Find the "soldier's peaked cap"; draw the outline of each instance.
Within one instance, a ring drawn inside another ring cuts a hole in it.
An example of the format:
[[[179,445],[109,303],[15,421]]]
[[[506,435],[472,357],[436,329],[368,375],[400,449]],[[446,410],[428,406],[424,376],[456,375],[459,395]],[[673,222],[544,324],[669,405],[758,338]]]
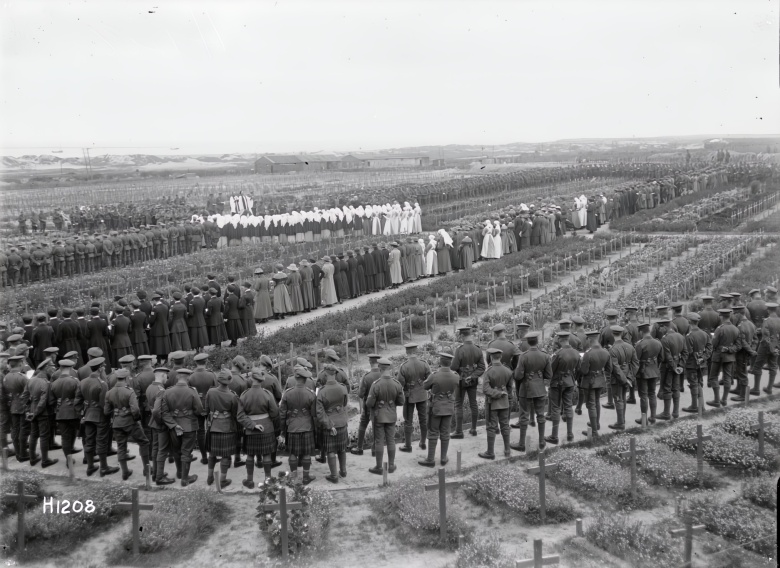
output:
[[[206,360],[210,357],[207,353],[200,353],[194,356],[194,361],[198,362]]]
[[[378,364],[382,365],[386,365],[388,366],[392,365],[391,361],[388,359],[383,357],[378,360]]]
[[[604,315],[607,317],[616,317],[620,314],[617,310],[613,309],[608,309],[604,311]]]
[[[517,326],[515,327],[524,328],[530,328],[530,324],[529,324],[525,322],[519,322],[515,324]]]
[[[437,353],[437,355],[439,358],[451,359],[455,356],[453,354],[445,352],[441,352]]]
[[[590,330],[585,332],[586,336],[591,337],[600,335],[600,332],[597,330]]]
[[[692,322],[698,322],[701,320],[701,316],[697,313],[693,312],[688,314],[687,315],[687,319],[688,319]]]
[[[726,308],[722,308],[717,311],[722,315],[726,315],[731,314],[733,310]]]
[[[412,350],[417,348],[418,346],[418,344],[411,342],[410,343],[404,344],[404,348],[408,350]]]
[[[96,357],[88,362],[87,365],[91,368],[96,368],[105,363],[105,359],[102,357]]]
[[[495,348],[488,348],[487,351],[490,354],[501,354],[503,353],[501,349]]]
[[[778,308],[778,304],[773,302],[771,302],[766,304],[767,309],[776,309]]]
[[[506,330],[506,326],[502,323],[499,323],[491,328],[492,331],[498,333]]]

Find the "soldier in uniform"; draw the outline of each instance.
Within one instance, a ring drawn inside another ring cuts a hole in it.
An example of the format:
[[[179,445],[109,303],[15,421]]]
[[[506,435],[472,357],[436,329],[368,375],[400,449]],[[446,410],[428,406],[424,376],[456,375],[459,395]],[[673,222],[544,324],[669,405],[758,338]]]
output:
[[[709,334],[713,334],[715,330],[720,324],[720,319],[717,312],[713,308],[714,297],[710,296],[702,296],[701,299],[704,305],[703,309],[699,313],[700,317],[699,328]]]
[[[346,477],[346,455],[348,440],[347,421],[348,394],[345,387],[336,381],[335,369],[331,366],[326,366],[327,381],[317,392],[317,415],[323,435],[323,450],[326,455],[330,473],[326,478],[330,483],[338,483],[339,476]]]
[[[609,352],[601,346],[599,341],[600,331],[591,331],[586,333],[590,343],[590,347],[583,356],[580,365],[579,373],[580,379],[580,388],[584,390],[592,437],[598,437],[600,428],[600,406],[599,401],[602,389],[606,387],[606,377],[612,374],[611,358]],[[587,430],[582,434],[587,435]]]
[[[404,346],[406,350],[407,360],[401,364],[396,377],[403,387],[405,400],[403,409],[404,425],[404,434],[405,444],[398,449],[404,452],[412,452],[411,440],[412,441],[414,411],[416,407],[420,429],[420,438],[419,449],[426,449],[427,429],[427,414],[426,410],[427,394],[423,386],[424,382],[431,373],[430,367],[416,356],[417,344],[409,343]]]
[[[691,395],[691,406],[683,408],[683,412],[698,413],[699,393],[704,386],[703,375],[707,369],[708,362],[712,354],[712,343],[710,334],[697,327],[702,317],[697,313],[688,313],[689,325],[689,332],[686,338],[686,351],[688,355],[685,365],[685,371]]]
[[[395,426],[397,418],[396,407],[404,404],[403,386],[391,375],[391,363],[388,359],[382,358],[378,361],[380,372],[380,378],[372,384],[369,394],[366,400],[366,405],[373,412],[376,459],[376,465],[368,470],[372,473],[380,475],[383,473],[382,466],[385,446],[387,447],[388,459],[388,472],[393,473],[396,469],[395,462]]]
[[[316,395],[305,386],[306,379],[311,378],[311,373],[302,367],[296,370],[296,387],[286,390],[283,394],[279,409],[279,417],[281,429],[278,447],[282,449],[287,445],[290,453],[289,462],[290,471],[293,478],[297,478],[298,465],[302,465],[303,471],[302,484],[307,485],[316,478],[310,475],[311,461],[311,455],[315,452],[314,435],[314,426],[317,419],[317,410]]]
[[[740,331],[731,323],[732,310],[728,308],[722,308],[718,310],[721,319],[720,326],[716,329],[712,343],[713,350],[708,380],[708,386],[713,389],[714,400],[707,401],[707,405],[715,407],[726,406],[730,387],[732,383],[736,354],[742,347]],[[724,391],[721,398],[720,394],[720,387],[718,381],[721,370],[723,374],[723,383]]]
[[[336,381],[344,386],[348,392],[351,392],[351,387],[346,372],[335,364],[341,359],[333,349],[326,349],[323,353],[325,357],[325,365],[332,365],[336,370]],[[324,368],[317,377],[316,384],[318,388],[323,386],[327,379]],[[308,368],[312,368],[310,363]]]
[[[159,397],[160,413],[163,423],[167,427],[170,438],[170,447],[173,453],[177,471],[177,478],[181,480],[181,485],[185,487],[197,481],[197,475],[190,475],[189,473],[193,450],[197,439],[198,417],[203,414],[204,408],[197,391],[188,385],[189,375],[193,372],[188,369],[179,369],[177,383],[168,389]]]
[[[571,342],[571,332],[563,330],[556,333],[556,343],[559,348],[552,357],[551,362],[552,379],[550,383],[549,394],[551,406],[552,434],[545,438],[548,443],[559,444],[558,432],[561,415],[567,424],[567,441],[572,441],[574,437],[573,432],[573,423],[572,400],[575,390],[575,378],[580,362],[579,352],[575,350]]]
[[[524,322],[519,322],[515,324],[516,334],[516,342],[519,353],[518,360],[520,355],[528,350],[529,346],[527,340],[525,339],[530,327],[530,325]],[[516,396],[520,389],[520,382],[515,380],[514,383],[514,391]],[[511,428],[520,428],[520,417],[518,417],[517,422],[510,424]],[[514,362],[513,371],[515,367],[516,369],[517,361]]]
[[[608,350],[611,358],[612,373],[609,379],[611,385],[617,418],[616,422],[608,427],[615,430],[625,430],[625,408],[627,391],[633,386],[639,365],[635,349],[629,342],[622,340],[626,330],[620,326],[614,326],[611,330],[615,340]]]
[[[273,394],[263,387],[266,373],[262,368],[254,368],[250,371],[253,384],[239,396],[246,415],[255,425],[255,429],[246,429],[244,433],[245,450],[248,458],[246,461],[247,477],[243,482],[244,486],[251,489],[255,486],[253,477],[256,461],[261,459],[266,481],[272,476],[272,461],[271,457],[276,448],[276,439],[274,422],[278,418],[279,410]]]
[[[29,455],[30,465],[34,467],[40,460],[43,468],[53,465],[59,460],[49,458],[50,431],[49,416],[49,403],[50,379],[55,369],[52,359],[46,358],[38,366],[34,375],[27,383],[25,387],[28,393],[28,409],[25,418],[31,423],[29,445]],[[36,453],[36,449],[39,439],[41,453],[39,458]]]
[[[176,480],[168,477],[165,471],[165,462],[169,454],[170,438],[168,429],[162,419],[161,412],[161,403],[157,401],[165,391],[164,384],[169,370],[165,367],[154,368],[154,381],[146,388],[145,397],[150,410],[148,425],[151,432],[151,444],[150,461],[152,469],[152,476],[158,486],[173,484]]]
[[[248,364],[246,360],[243,356],[238,355],[232,359],[230,372],[231,378],[228,388],[239,397],[249,386],[247,380],[242,374],[248,369]],[[236,448],[233,466],[237,468],[245,465],[245,461],[241,459],[241,452],[243,433],[240,429],[236,429]]]
[[[139,367],[136,375],[133,380],[134,386],[134,390],[138,398],[139,407],[141,414],[141,425],[147,438],[152,446],[155,444],[149,422],[152,407],[146,398],[146,393],[149,387],[154,381],[154,372],[152,366],[152,355],[142,355],[137,358]],[[153,471],[156,466],[154,457],[150,457],[150,466]]]
[[[754,349],[756,338],[756,329],[754,324],[750,320],[746,318],[744,305],[740,304],[733,307],[732,323],[739,329],[741,334],[742,346],[741,350],[737,352],[735,364],[735,377],[737,384],[731,392],[736,395],[732,397],[733,401],[740,402],[744,402],[749,385],[748,368],[751,361],[757,354]],[[749,394],[756,396],[760,395],[758,384]]]
[[[370,370],[362,377],[358,390],[358,397],[360,401],[361,412],[356,445],[351,448],[350,452],[355,455],[363,455],[363,449],[367,427],[371,419],[371,414],[369,409],[365,403],[372,385],[381,375],[378,365],[378,361],[382,355],[374,354],[369,354],[368,357],[370,365]],[[375,455],[375,446],[372,444],[372,456]]]
[[[205,406],[205,397],[209,390],[217,387],[216,374],[206,368],[206,362],[209,356],[207,353],[200,353],[194,356],[196,367],[189,378],[189,385],[196,390],[203,405]],[[202,413],[197,416],[198,421],[197,440],[198,448],[201,454],[201,463],[205,465],[209,462],[206,447],[206,432],[205,428],[206,418],[205,414]]]
[[[122,479],[127,480],[133,473],[127,466],[127,444],[129,438],[138,444],[145,475],[149,464],[149,441],[144,433],[140,423],[142,417],[140,408],[135,390],[128,385],[127,380],[131,378],[130,371],[124,367],[114,372],[116,383],[106,395],[103,409],[105,414],[113,417],[112,426],[118,449],[118,459],[122,474]]]
[[[76,437],[78,433],[82,408],[76,406],[76,398],[81,386],[74,369],[74,361],[70,359],[62,359],[59,363],[60,369],[53,374],[49,392],[49,407],[55,410],[55,427],[60,431],[63,452],[66,460],[66,466],[70,468],[69,456],[78,452],[74,447]]]
[[[684,377],[684,364],[688,357],[685,338],[679,333],[671,328],[672,322],[666,318],[656,322],[656,327],[663,349],[663,355],[660,372],[661,376],[659,398],[664,402],[664,411],[655,417],[660,420],[668,420],[679,417],[680,396],[681,384]]]
[[[763,321],[761,331],[761,337],[757,351],[757,355],[752,365],[751,373],[754,377],[754,385],[760,386],[762,370],[765,365],[768,369],[769,379],[767,386],[763,389],[765,393],[772,395],[774,383],[777,373],[778,364],[777,361],[780,348],[780,317],[777,312],[778,304],[774,302],[767,302],[766,307],[768,315]]]
[[[600,330],[599,341],[603,348],[608,349],[614,342],[614,335],[611,330],[611,328],[618,325],[618,320],[619,312],[614,309],[606,309],[604,312],[607,322]],[[604,408],[611,409],[615,408],[611,386],[611,381],[607,381],[606,387],[607,397],[607,403],[603,405]],[[628,339],[628,333],[626,332],[623,339]]]
[[[488,348],[499,348],[502,352],[501,363],[510,370],[514,369],[521,352],[517,346],[507,339],[506,334],[506,328],[504,324],[497,324],[492,329],[495,338],[488,343]]]
[[[106,360],[102,357],[95,357],[89,361],[87,365],[91,372],[89,376],[82,380],[76,399],[76,406],[84,408],[82,422],[84,426],[83,444],[88,467],[86,476],[91,476],[99,469],[101,477],[119,472],[119,467],[108,466],[107,460],[110,446],[109,432],[110,426],[109,418],[104,412],[105,396],[108,391],[107,384],[102,375],[102,371]],[[94,465],[94,458],[97,453],[100,463],[100,467]]]
[[[509,411],[512,385],[512,371],[502,363],[504,356],[503,350],[497,347],[489,347],[487,351],[490,357],[490,364],[482,378],[482,392],[485,397],[487,433],[487,451],[477,454],[482,458],[491,460],[496,458],[494,452],[496,436],[500,430],[503,441],[505,458],[511,456],[510,442]]]
[[[27,379],[22,370],[24,355],[14,355],[8,358],[9,369],[0,383],[1,390],[0,395],[0,403],[3,409],[3,414],[10,415],[11,439],[17,461],[22,462],[29,460],[28,445],[30,433],[30,423],[25,419],[26,409],[29,402],[29,392],[26,387]]]
[[[750,300],[746,307],[749,313],[750,321],[756,326],[757,330],[761,329],[764,319],[769,315],[766,307],[766,303],[762,300],[760,290],[758,289],[752,289],[749,293]]]
[[[547,403],[547,393],[546,386],[552,381],[552,369],[550,356],[538,348],[539,332],[533,332],[525,335],[530,349],[521,356],[514,371],[514,378],[520,385],[517,395],[519,400],[521,425],[520,430],[520,440],[518,444],[511,444],[510,447],[518,451],[525,451],[525,440],[529,419],[529,414],[535,412],[538,424],[539,442],[539,448],[543,449],[546,445],[545,438],[545,411]]]
[[[669,322],[663,326],[667,332],[671,330],[678,331],[675,324],[671,322],[671,319],[668,314],[669,306],[656,306],[656,315],[657,321],[651,327],[651,333],[652,337],[661,340],[663,333],[658,328],[658,321],[665,321]]]
[[[470,326],[463,326],[458,328],[463,343],[456,348],[451,365],[451,369],[459,374],[461,378],[455,399],[456,425],[455,433],[451,437],[455,439],[463,439],[463,420],[464,416],[463,407],[464,398],[468,396],[470,406],[471,426],[469,433],[473,436],[477,435],[478,406],[476,397],[479,378],[483,375],[486,369],[482,350],[473,343],[472,332]]]
[[[683,337],[687,335],[689,330],[689,322],[682,312],[684,306],[683,302],[676,301],[671,303],[671,307],[674,313],[671,322],[676,327],[677,333],[681,334]]]

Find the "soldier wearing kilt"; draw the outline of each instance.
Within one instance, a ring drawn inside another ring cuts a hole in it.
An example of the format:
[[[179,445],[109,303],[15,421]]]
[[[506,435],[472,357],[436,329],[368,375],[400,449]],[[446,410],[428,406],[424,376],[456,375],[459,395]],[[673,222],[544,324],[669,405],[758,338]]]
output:
[[[355,446],[351,448],[350,453],[357,455],[363,455],[363,449],[367,427],[371,419],[370,412],[365,403],[372,384],[381,376],[377,362],[381,355],[375,354],[369,354],[370,371],[362,377],[358,390],[358,396],[361,402],[361,415],[358,430],[357,442]],[[375,455],[375,448],[372,443],[372,456]]]
[[[372,385],[365,404],[372,410],[374,421],[374,431],[376,451],[376,466],[369,469],[369,472],[380,475],[383,473],[382,466],[385,444],[388,452],[388,472],[392,473],[397,469],[394,463],[395,457],[395,426],[397,419],[396,407],[404,404],[403,386],[390,374],[391,363],[388,359],[382,358],[378,361],[381,377]]]
[[[205,397],[209,390],[217,386],[216,374],[206,368],[205,363],[208,359],[209,355],[205,353],[200,353],[194,356],[196,367],[189,379],[189,385],[196,389],[202,404],[205,406]],[[198,417],[197,445],[201,455],[201,463],[205,465],[208,461],[206,446],[206,433],[205,429],[206,417],[202,412]]]
[[[232,482],[226,477],[231,461],[231,457],[238,451],[237,444],[237,422],[247,429],[254,429],[255,425],[244,413],[243,406],[239,398],[228,386],[231,381],[231,372],[222,369],[217,375],[218,386],[209,390],[206,394],[204,408],[207,417],[206,434],[207,449],[209,453],[207,485],[211,485],[214,481],[214,469],[218,458],[220,458],[221,486],[225,487]]]
[[[495,459],[494,451],[496,435],[500,432],[503,440],[505,458],[511,455],[510,446],[509,407],[512,379],[512,371],[502,363],[504,352],[500,347],[489,347],[487,351],[491,359],[490,365],[482,378],[482,390],[486,400],[487,443],[488,447],[486,452],[478,453],[479,457],[486,459]]]
[[[243,481],[243,485],[250,489],[254,487],[253,477],[256,459],[262,459],[263,468],[266,480],[272,476],[271,456],[276,450],[276,440],[274,422],[278,417],[278,407],[273,395],[263,387],[265,372],[260,368],[253,368],[251,372],[253,383],[251,387],[243,392],[240,398],[247,416],[255,425],[255,429],[246,429],[244,433],[244,449],[249,459],[246,460],[247,478]]]
[[[84,450],[88,467],[86,472],[87,476],[91,476],[99,469],[101,477],[118,472],[119,468],[113,466],[109,467],[107,461],[110,445],[109,433],[110,423],[104,412],[105,396],[108,391],[108,386],[102,375],[102,371],[105,361],[104,357],[95,357],[89,361],[87,365],[92,373],[82,381],[77,396],[75,405],[83,408],[84,438],[83,436]],[[99,457],[100,467],[94,466],[94,457],[96,453]]]
[[[702,317],[697,313],[693,312],[687,315],[690,323],[689,330],[686,340],[688,357],[685,363],[685,372],[691,396],[691,406],[681,409],[685,412],[694,413],[698,412],[699,395],[700,389],[703,389],[703,375],[706,371],[707,365],[712,353],[712,343],[710,334],[702,330],[697,326]]]
[[[330,473],[326,478],[330,483],[338,483],[339,476],[346,477],[346,455],[348,444],[347,414],[348,402],[348,396],[347,389],[341,384],[336,381],[336,368],[329,365],[325,367],[327,379],[325,384],[316,395],[317,401],[317,413],[323,434],[323,450],[326,455]]]
[[[163,422],[161,412],[161,397],[165,390],[164,383],[170,370],[165,367],[154,368],[154,380],[147,388],[145,392],[145,399],[150,410],[148,424],[151,433],[150,440],[150,461],[152,469],[152,475],[157,485],[168,485],[174,483],[174,479],[168,477],[164,470],[169,451],[170,441],[168,430]]]
[[[260,357],[260,368],[263,372],[263,379],[262,384],[263,388],[270,392],[278,406],[281,402],[282,390],[280,383],[277,377],[273,372],[273,362],[266,354]],[[274,449],[271,453],[271,468],[282,466],[282,462],[277,460],[276,439],[274,440]],[[281,430],[278,416],[273,420],[274,432],[277,433]],[[261,464],[256,460],[256,466],[260,467]]]
[[[149,465],[149,443],[139,423],[141,419],[141,413],[136,394],[126,381],[130,376],[130,371],[123,368],[118,370],[113,374],[116,378],[116,385],[105,395],[104,410],[105,415],[113,417],[112,427],[115,433],[118,449],[118,458],[123,480],[127,480],[133,473],[127,466],[127,442],[130,437],[139,445],[139,450],[145,474]]]
[[[281,432],[279,448],[283,448],[285,444],[283,437],[290,452],[289,462],[290,470],[293,477],[297,477],[297,468],[299,463],[303,469],[303,475],[302,484],[308,484],[316,478],[310,475],[311,455],[315,452],[314,429],[317,413],[316,394],[304,386],[307,378],[311,378],[311,373],[303,368],[296,368],[296,386],[283,393],[279,409],[279,416]]]
[[[295,372],[299,367],[307,370],[311,373],[313,366],[309,361],[300,357],[295,359],[295,365],[293,369],[293,374],[286,379],[283,391],[296,387],[297,382]],[[311,377],[306,379],[305,386],[313,392],[318,388],[313,377]],[[321,371],[320,375],[324,377],[324,371]],[[320,386],[324,385],[324,378]],[[319,440],[316,441],[319,448]]]
[[[75,453],[74,446],[79,427],[79,420],[83,408],[76,406],[76,397],[81,385],[73,370],[74,361],[70,359],[62,359],[59,363],[61,370],[60,375],[51,384],[49,392],[49,405],[55,408],[55,416],[61,439],[63,452],[66,458],[66,464],[69,468],[68,456]]]
[[[451,419],[455,411],[454,394],[460,381],[459,375],[450,369],[450,365],[453,357],[451,353],[439,352],[439,368],[428,377],[423,385],[424,389],[429,391],[428,410],[428,453],[425,459],[418,461],[419,466],[435,467],[435,453],[438,440],[441,439],[441,447],[440,464],[445,465],[448,461],[447,454],[450,438]]]
[[[248,364],[245,358],[239,355],[233,358],[231,366],[231,380],[228,386],[230,390],[234,392],[239,397],[249,386],[248,381],[242,373],[246,372],[248,368]],[[236,449],[233,466],[238,467],[245,465],[245,461],[241,459],[241,453],[243,434],[243,430],[237,428],[236,435]]]

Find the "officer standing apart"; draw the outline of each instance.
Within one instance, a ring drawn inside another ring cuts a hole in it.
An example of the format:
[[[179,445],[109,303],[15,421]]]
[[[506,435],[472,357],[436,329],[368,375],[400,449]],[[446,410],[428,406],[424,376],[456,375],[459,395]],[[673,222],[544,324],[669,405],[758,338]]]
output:
[[[609,350],[611,359],[612,371],[610,379],[617,418],[616,423],[608,426],[612,429],[619,430],[625,430],[625,418],[626,396],[629,390],[633,386],[639,365],[635,349],[632,345],[622,339],[625,329],[620,326],[613,326],[611,330],[613,334],[614,341]]]
[[[538,348],[539,332],[533,332],[526,335],[529,348],[520,358],[514,373],[514,379],[521,385],[517,394],[519,400],[521,417],[520,439],[518,444],[511,444],[510,447],[518,451],[526,451],[525,440],[530,413],[535,413],[538,425],[539,441],[539,449],[543,449],[546,445],[545,438],[545,412],[547,404],[547,393],[546,386],[552,382],[552,369],[550,356]]]
[[[388,359],[382,358],[378,362],[381,376],[371,387],[366,403],[367,407],[372,411],[375,428],[374,432],[375,438],[376,463],[375,467],[369,469],[370,472],[379,475],[383,474],[382,465],[385,446],[387,447],[388,459],[388,472],[393,473],[396,469],[395,462],[395,426],[397,419],[396,407],[404,404],[403,386],[391,375],[391,363]]]
[[[487,351],[490,357],[490,364],[482,378],[482,391],[485,397],[487,430],[487,451],[477,454],[483,459],[495,459],[494,449],[496,436],[500,430],[503,441],[505,457],[510,457],[511,453],[510,446],[510,438],[509,413],[512,377],[512,371],[502,363],[504,352],[499,347],[489,347]]]
[[[691,396],[691,406],[681,409],[685,412],[698,413],[699,394],[703,388],[703,376],[706,371],[708,362],[712,354],[712,343],[710,334],[702,330],[698,326],[701,316],[694,312],[687,315],[689,322],[689,332],[686,336],[686,349],[688,356],[685,362],[685,371]]]
[[[556,342],[559,348],[552,357],[551,363],[552,379],[550,384],[549,395],[551,402],[551,409],[552,431],[551,435],[545,438],[548,443],[559,444],[558,432],[561,415],[567,426],[567,441],[572,441],[574,437],[573,432],[573,398],[575,390],[575,379],[581,360],[579,352],[573,347],[570,340],[571,336],[570,331],[559,331],[556,335]]]
[[[450,437],[451,420],[455,410],[455,395],[460,379],[459,375],[451,370],[450,365],[453,358],[452,354],[444,352],[438,353],[439,361],[439,368],[426,379],[423,388],[429,392],[428,407],[428,453],[425,459],[418,461],[418,464],[428,467],[434,467],[437,442],[441,440],[440,464],[444,465],[448,462],[447,455]]]
[[[483,375],[486,369],[482,352],[473,342],[472,331],[470,327],[465,326],[457,328],[464,343],[455,349],[451,369],[460,375],[460,381],[455,401],[456,421],[456,431],[451,437],[455,439],[463,439],[463,421],[464,417],[463,404],[466,395],[469,399],[471,419],[471,428],[469,432],[473,437],[477,435],[478,406],[476,397],[479,378]]]
[[[599,338],[599,331],[588,331],[586,334],[590,343],[590,347],[583,356],[580,365],[580,388],[584,391],[586,407],[588,411],[592,436],[597,438],[600,427],[600,412],[601,406],[599,402],[602,390],[606,387],[606,377],[611,376],[612,370],[610,353],[600,345]],[[587,430],[582,433],[587,436]]]
[[[406,350],[407,360],[400,367],[398,371],[398,379],[404,390],[405,401],[403,409],[405,444],[399,450],[405,452],[412,452],[411,442],[412,438],[414,413],[416,408],[420,429],[420,439],[419,448],[425,450],[427,434],[427,414],[426,410],[427,394],[423,386],[424,382],[431,373],[430,367],[416,356],[417,344],[409,343],[404,346]]]

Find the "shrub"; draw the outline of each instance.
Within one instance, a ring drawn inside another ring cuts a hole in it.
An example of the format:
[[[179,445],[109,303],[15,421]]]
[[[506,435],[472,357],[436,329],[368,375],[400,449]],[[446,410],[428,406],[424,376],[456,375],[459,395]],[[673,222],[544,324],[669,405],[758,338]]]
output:
[[[399,521],[402,540],[410,542],[417,546],[436,547],[443,546],[448,549],[457,549],[458,535],[468,535],[471,531],[470,527],[462,517],[454,510],[448,508],[447,517],[447,540],[444,544],[439,540],[440,529],[438,491],[425,492],[424,484],[433,482],[429,479],[412,481],[401,485],[394,485],[388,490],[386,495],[377,501],[376,505],[383,515]],[[447,499],[451,499],[455,492],[450,490]]]
[[[491,507],[499,504],[508,508],[512,511],[522,514],[527,522],[534,524],[540,524],[539,509],[539,491],[538,478],[515,465],[510,467],[505,464],[494,464],[479,469],[463,487],[465,493],[476,502]],[[546,495],[546,517],[548,522],[567,522],[576,518],[579,513],[569,502],[563,500],[548,489]]]
[[[704,524],[707,530],[719,535],[739,542],[744,548],[769,557],[775,554],[777,549],[776,529],[774,516],[767,513],[747,502],[739,500],[728,503],[723,503],[711,495],[690,499],[687,514],[691,515],[694,524]]]
[[[680,547],[667,532],[648,529],[641,521],[633,521],[627,516],[602,513],[585,528],[585,537],[597,546],[616,556],[625,560],[635,567],[640,568],[654,568],[658,566],[677,566],[682,564],[683,558]]]
[[[746,440],[744,437],[729,433],[720,428],[712,428],[704,433],[712,436],[712,440],[703,442],[703,451],[704,459],[712,464],[727,465],[750,471],[768,470],[773,467],[774,458],[769,459],[758,457],[757,442]],[[696,454],[696,445],[688,439],[695,438],[697,431],[697,425],[693,422],[682,422],[666,429],[655,439],[675,450]]]
[[[501,543],[500,538],[495,534],[491,533],[484,536],[481,536],[472,542],[467,542],[463,547],[458,549],[457,557],[455,562],[449,565],[452,568],[481,568],[485,567],[498,568],[514,568],[515,564],[515,560],[501,549]]]
[[[758,422],[757,412],[753,410],[743,409],[733,409],[728,412],[724,421],[717,426],[724,431],[739,436],[745,436],[757,439],[758,435],[757,430],[752,430],[752,425]],[[780,426],[775,422],[764,426],[764,440],[775,445],[780,444]],[[765,418],[765,423],[770,421]]]
[[[154,503],[154,510],[142,513],[142,521],[143,529],[140,536],[140,553],[145,554],[167,551],[178,553],[193,549],[228,518],[229,508],[215,493],[202,489],[193,488],[186,491],[180,491],[162,494]],[[108,558],[109,563],[126,563],[132,559],[132,533],[129,529],[109,553]]]
[[[51,494],[43,488],[44,477],[40,473],[30,470],[12,470],[4,473],[0,484],[0,495],[17,494],[17,483],[20,481],[24,482],[24,493],[27,495],[35,495],[38,499],[33,503],[27,505],[26,510],[39,506],[43,497]],[[17,504],[15,500],[2,498],[0,501],[0,518],[17,513]]]
[[[598,500],[602,501],[606,498],[613,499],[618,508],[625,509],[651,508],[655,504],[647,493],[648,487],[646,481],[637,478],[636,485],[636,498],[632,494],[631,487],[630,472],[616,464],[610,463],[591,454],[585,453],[580,449],[563,449],[555,452],[550,460],[559,464],[558,470],[551,474],[551,478],[557,483],[589,500]]]
[[[716,475],[709,469],[704,469],[704,475],[700,478],[698,474],[697,462],[695,458],[683,452],[672,450],[666,446],[648,438],[638,437],[636,443],[636,450],[645,450],[645,454],[637,457],[637,470],[648,477],[651,484],[664,486],[713,488],[719,485]],[[628,464],[628,460],[622,460],[619,455],[621,452],[628,451],[630,446],[630,435],[620,435],[612,438],[608,445],[597,449],[596,453],[614,463]]]
[[[280,489],[284,486],[287,490],[287,502],[302,502],[303,508],[288,511],[288,551],[290,555],[310,554],[322,549],[325,544],[333,503],[330,493],[326,491],[316,490],[296,482],[288,475],[270,478],[261,487],[257,517],[260,529],[266,536],[272,549],[281,555],[281,524],[279,511],[264,511],[263,506],[269,504],[278,504]]]
[[[742,494],[744,498],[759,506],[773,510],[777,510],[777,477],[773,474],[766,473],[754,478],[746,480],[743,484],[742,489]]]

